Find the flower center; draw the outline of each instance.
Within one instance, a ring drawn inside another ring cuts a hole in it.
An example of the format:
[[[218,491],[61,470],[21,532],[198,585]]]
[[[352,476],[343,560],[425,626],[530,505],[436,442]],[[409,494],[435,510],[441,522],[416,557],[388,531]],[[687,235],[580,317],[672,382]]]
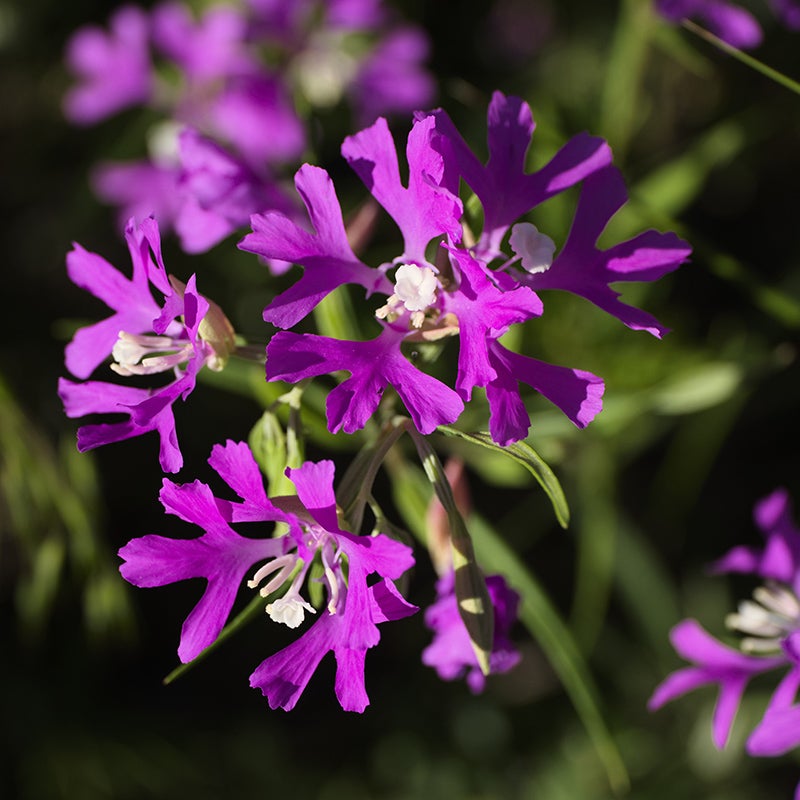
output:
[[[272,620],[286,625],[291,628],[297,628],[304,620],[305,612],[316,613],[316,609],[302,597],[300,593],[313,559],[303,559],[296,553],[289,553],[273,559],[261,566],[247,583],[248,588],[258,589],[261,596],[265,598],[277,590],[295,573],[285,594],[266,605],[266,612]],[[328,595],[327,611],[331,614],[340,613],[346,593],[346,583],[342,572],[341,555],[334,538],[327,534],[308,530],[305,544],[311,551],[319,551],[323,574],[318,580],[327,585]],[[258,586],[265,581],[264,586]]]
[[[800,601],[793,591],[787,587],[776,583],[770,583],[756,589],[753,594],[753,599],[740,602],[736,613],[729,614],[724,622],[728,628],[747,634],[740,643],[740,648],[746,653],[766,653],[780,650],[781,641],[800,627]]]
[[[395,272],[395,291],[388,299],[386,304],[375,312],[376,317],[392,322],[399,317],[402,312],[401,307],[411,313],[411,323],[414,328],[421,328],[425,318],[425,311],[435,303],[438,284],[437,276],[430,267],[421,267],[411,264],[401,264]]]
[[[111,364],[111,369],[123,376],[154,374],[168,370],[185,362],[191,357],[193,350],[191,342],[166,336],[146,335],[135,335],[121,330],[112,350],[112,356],[115,362]]]
[[[516,256],[508,264],[519,259],[524,270],[531,274],[544,273],[552,264],[556,246],[552,239],[538,230],[534,224],[524,222],[513,225],[509,240],[509,244]]]

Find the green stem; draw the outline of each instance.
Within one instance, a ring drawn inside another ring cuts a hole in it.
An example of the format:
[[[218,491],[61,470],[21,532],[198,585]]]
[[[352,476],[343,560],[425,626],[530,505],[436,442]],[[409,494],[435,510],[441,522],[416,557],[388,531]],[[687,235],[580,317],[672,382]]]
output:
[[[726,42],[693,22],[684,18],[682,22],[683,27],[700,37],[719,49],[768,78],[783,86],[796,94],[800,95],[800,83],[792,79]]]

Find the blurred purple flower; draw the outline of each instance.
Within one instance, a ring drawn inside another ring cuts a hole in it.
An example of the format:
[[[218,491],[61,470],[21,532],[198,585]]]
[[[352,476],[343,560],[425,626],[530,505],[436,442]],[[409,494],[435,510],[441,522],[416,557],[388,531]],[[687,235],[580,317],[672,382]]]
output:
[[[451,568],[436,583],[437,599],[425,612],[425,623],[434,633],[433,642],[423,651],[422,658],[423,663],[434,668],[441,679],[450,681],[465,677],[470,690],[476,694],[483,691],[486,679],[479,666],[475,651],[458,609],[455,591],[455,575]],[[497,674],[510,671],[520,661],[520,655],[508,636],[516,620],[520,596],[509,587],[501,575],[493,575],[486,578],[486,585],[494,610],[494,641],[490,658],[490,673]]]
[[[177,136],[177,152],[157,162],[105,163],[95,169],[92,178],[94,190],[101,199],[120,207],[120,219],[124,222],[131,218],[141,220],[151,215],[159,220],[161,232],[173,228],[185,253],[205,252],[237,229],[245,227],[253,213],[276,208],[291,216],[296,214],[293,200],[287,195],[266,169],[257,171],[213,141],[190,128],[185,128]]]
[[[726,646],[711,636],[694,620],[684,620],[672,630],[671,639],[677,652],[695,665],[674,672],[656,688],[648,704],[651,711],[702,685],[715,684],[719,686],[719,695],[713,716],[712,737],[718,749],[725,746],[746,685],[753,676],[780,667],[788,667],[788,671],[774,692],[763,717],[749,737],[746,746],[748,753],[755,756],[776,756],[800,745],[800,706],[796,701],[800,674],[800,531],[792,520],[790,500],[786,491],[779,489],[758,503],[755,509],[755,521],[767,541],[763,548],[735,547],[713,565],[714,572],[735,572],[755,575],[766,581],[753,592],[753,600],[741,601],[736,612],[727,617],[726,626],[745,635],[740,642],[741,653]]]
[[[761,27],[753,16],[743,8],[726,0],[656,0],[656,9],[660,15],[670,21],[678,23],[685,18],[696,18],[718,37],[732,46],[743,49],[758,47],[763,38]]]
[[[194,389],[197,373],[205,366],[215,370],[221,369],[234,346],[234,332],[220,309],[197,292],[195,275],[184,285],[167,274],[162,259],[159,231],[156,221],[149,217],[138,226],[131,220],[125,233],[133,265],[133,274],[130,281],[101,257],[76,244],[67,257],[67,270],[72,281],[104,301],[115,312],[103,321],[79,330],[66,348],[65,364],[75,377],[86,378],[109,356],[113,357],[112,370],[123,376],[146,375],[171,371],[175,379],[158,389],[144,389],[96,381],[77,383],[64,379],[59,379],[59,393],[68,417],[77,418],[92,414],[121,414],[129,416],[126,421],[82,426],[78,431],[78,450],[83,451],[157,430],[160,438],[160,464],[165,472],[178,472],[183,462],[176,435],[172,406],[179,397],[185,400]],[[163,305],[154,300],[151,286],[164,296]]]
[[[72,122],[83,125],[93,124],[128,107],[150,101],[153,89],[153,78],[149,47],[149,22],[146,12],[136,6],[123,6],[111,16],[108,33],[96,26],[86,26],[75,32],[67,45],[66,63],[81,82],[68,92],[64,101],[65,114]]]
[[[417,28],[403,27],[390,30],[378,43],[360,65],[354,76],[348,92],[361,124],[371,123],[379,116],[407,112],[414,109],[428,107],[434,100],[436,90],[433,76],[422,66],[428,57],[429,43],[425,34]]]
[[[792,30],[800,30],[800,2],[797,0],[768,0],[775,14],[784,25]]]
[[[384,536],[357,536],[339,528],[333,484],[334,468],[332,461],[308,462],[286,473],[297,489],[297,497],[268,498],[257,466],[247,444],[230,442],[214,446],[209,463],[242,501],[218,500],[202,482],[179,485],[165,479],[160,497],[166,511],[200,527],[205,533],[197,539],[176,540],[152,534],[133,540],[120,550],[122,576],[135,585],[147,588],[203,576],[208,582],[203,595],[183,625],[178,653],[183,663],[193,659],[215,641],[228,618],[244,576],[260,563],[247,585],[265,597],[286,586],[285,592],[265,606],[271,619],[296,629],[304,622],[305,612],[318,613],[300,593],[315,558],[320,558],[327,601],[317,621],[297,641],[262,662],[250,677],[250,685],[261,690],[273,708],[292,710],[323,657],[332,650],[337,660],[335,692],[343,709],[362,712],[369,702],[365,687],[364,667],[366,651],[379,643],[378,624],[410,615],[418,609],[403,599],[392,583],[415,563],[409,548]],[[235,532],[232,524],[284,522],[289,532],[273,539],[268,528],[261,539],[246,538]],[[378,576],[368,584],[369,575]]]

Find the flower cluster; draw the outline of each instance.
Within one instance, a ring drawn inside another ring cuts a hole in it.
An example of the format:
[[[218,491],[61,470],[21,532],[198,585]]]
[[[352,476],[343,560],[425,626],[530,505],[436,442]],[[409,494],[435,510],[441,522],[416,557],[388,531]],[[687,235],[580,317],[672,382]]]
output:
[[[304,164],[294,181],[307,209],[313,232],[277,211],[252,216],[252,229],[238,246],[257,255],[302,265],[303,275],[264,309],[264,319],[282,330],[273,336],[267,348],[267,379],[293,382],[345,369],[351,376],[331,391],[326,402],[329,430],[351,433],[363,427],[388,387],[394,387],[420,432],[428,434],[439,425],[456,421],[476,387],[485,388],[490,410],[489,428],[495,442],[505,445],[526,437],[530,422],[518,385],[528,384],[562,410],[577,427],[585,427],[601,409],[602,379],[586,371],[553,365],[509,350],[499,340],[513,326],[543,314],[539,290],[558,289],[582,296],[631,327],[660,336],[666,331],[653,316],[621,302],[610,283],[654,280],[676,268],[688,258],[691,248],[674,234],[650,231],[603,251],[595,243],[611,217],[628,198],[606,142],[585,134],[574,137],[539,171],[527,174],[524,163],[534,128],[531,110],[523,101],[496,92],[488,112],[489,161],[484,165],[475,157],[444,110],[418,114],[407,141],[408,184],[402,183],[395,143],[384,118],[344,141],[342,154],[399,229],[403,247],[393,259],[372,267],[359,259],[350,247],[333,183],[325,170]],[[287,330],[308,316],[323,298],[346,283],[362,287],[374,308],[376,337],[365,341],[345,341]],[[571,231],[560,247],[523,217],[542,202],[579,183],[583,184]],[[453,388],[411,364],[402,350],[405,343],[440,341],[458,335],[458,369]],[[484,227],[474,244],[465,235],[459,185],[463,181],[482,203]]]
[[[652,710],[702,685],[718,685],[719,695],[713,716],[712,739],[719,749],[726,745],[738,706],[748,683],[755,675],[780,668],[788,669],[774,692],[763,716],[747,740],[747,752],[754,756],[778,756],[800,745],[800,705],[796,700],[800,679],[800,530],[793,522],[789,494],[781,488],[759,502],[755,509],[755,521],[765,538],[764,548],[735,547],[713,565],[714,571],[755,575],[765,583],[753,591],[753,600],[741,601],[737,611],[726,618],[728,628],[743,634],[738,651],[720,642],[705,631],[696,620],[687,619],[678,624],[670,635],[677,653],[694,664],[670,675],[653,693],[649,705]]]
[[[93,182],[98,196],[120,208],[122,220],[155,214],[163,228],[174,227],[186,252],[204,251],[244,224],[252,212],[277,208],[289,213],[293,205],[278,181],[277,169],[284,163],[296,163],[307,145],[306,124],[296,110],[298,94],[314,105],[330,105],[347,95],[362,121],[371,121],[378,113],[407,112],[433,99],[433,81],[421,65],[427,55],[427,40],[417,28],[396,25],[380,0],[306,0],[289,4],[252,0],[244,7],[232,4],[209,7],[196,18],[190,7],[174,0],[167,0],[148,12],[134,6],[124,6],[111,17],[107,31],[91,25],[76,32],[68,44],[67,63],[79,81],[64,99],[66,117],[77,124],[90,125],[126,108],[144,105],[164,115],[164,121],[151,131],[149,158],[134,162],[105,164],[95,171]]]

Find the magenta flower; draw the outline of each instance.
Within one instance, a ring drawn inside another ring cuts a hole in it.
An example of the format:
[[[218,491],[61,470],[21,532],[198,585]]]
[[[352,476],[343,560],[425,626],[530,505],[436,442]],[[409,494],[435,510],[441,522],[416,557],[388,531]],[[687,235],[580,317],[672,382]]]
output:
[[[494,93],[489,110],[489,161],[481,165],[443,111],[418,115],[407,140],[408,181],[402,182],[395,143],[383,118],[343,142],[342,154],[398,228],[403,246],[392,260],[369,267],[351,250],[333,184],[325,171],[306,165],[297,172],[295,183],[308,211],[310,225],[306,228],[273,211],[252,216],[252,231],[238,246],[261,256],[303,266],[302,276],[264,309],[264,319],[285,330],[300,322],[333,290],[348,283],[363,287],[367,298],[381,294],[373,312],[381,331],[368,342],[336,342],[328,338],[282,332],[268,346],[267,379],[292,381],[345,369],[352,374],[328,399],[328,428],[351,432],[363,426],[389,385],[397,389],[421,432],[458,417],[460,408],[445,385],[426,376],[424,395],[409,392],[409,379],[422,373],[406,364],[400,345],[459,336],[458,367],[454,387],[462,402],[470,401],[474,387],[485,388],[490,408],[490,433],[503,446],[525,437],[531,424],[518,385],[525,382],[560,408],[577,427],[585,427],[601,409],[603,380],[586,371],[552,365],[505,349],[498,340],[513,327],[543,314],[538,289],[560,289],[582,296],[634,328],[660,335],[666,330],[650,315],[621,302],[610,283],[655,280],[685,262],[690,248],[674,235],[650,231],[603,251],[595,243],[609,220],[627,198],[619,173],[610,164],[610,150],[604,141],[583,134],[570,141],[539,172],[525,173],[526,154],[534,127],[530,109],[521,100]],[[582,181],[583,187],[571,231],[559,255],[554,242],[530,223],[515,221],[535,206]],[[484,228],[474,246],[462,242],[462,203],[456,192],[464,181],[484,204]],[[502,251],[508,230],[511,257]]]
[[[125,231],[133,267],[130,281],[101,257],[76,244],[67,257],[68,274],[73,281],[102,300],[115,312],[105,320],[78,331],[65,350],[66,367],[78,378],[88,378],[109,355],[113,358],[112,370],[122,376],[144,375],[171,372],[174,380],[160,388],[144,389],[96,381],[77,383],[64,379],[59,380],[59,393],[68,417],[75,418],[96,414],[123,414],[129,418],[121,422],[85,425],[78,430],[78,450],[84,451],[156,430],[160,438],[160,464],[166,472],[177,472],[183,464],[177,441],[172,406],[179,397],[185,400],[194,389],[197,373],[205,366],[215,370],[221,369],[234,346],[234,332],[220,309],[197,292],[195,275],[185,285],[167,274],[163,262],[157,223],[150,217],[137,226],[131,221]],[[154,300],[151,286],[164,297],[162,305]]]
[[[93,124],[123,109],[150,101],[153,89],[153,73],[149,49],[149,22],[145,12],[134,6],[123,6],[111,16],[109,34],[95,26],[87,26],[78,30],[72,37],[67,47],[66,62],[81,82],[67,93],[64,102],[65,115],[73,122],[84,125]]]
[[[190,660],[215,641],[226,622],[243,579],[259,563],[246,585],[266,598],[285,586],[285,591],[265,606],[270,619],[293,628],[301,626],[307,612],[320,617],[296,642],[262,662],[251,676],[250,683],[267,697],[271,708],[293,708],[323,657],[332,650],[337,662],[335,692],[343,709],[361,712],[368,704],[364,675],[365,653],[380,642],[378,624],[405,617],[418,609],[402,598],[392,583],[414,564],[411,549],[382,535],[360,537],[339,528],[333,484],[334,468],[331,461],[309,462],[286,472],[297,489],[297,497],[268,498],[257,466],[247,444],[230,442],[214,447],[209,463],[241,499],[235,502],[215,498],[208,486],[198,481],[180,486],[166,479],[160,496],[166,510],[202,528],[205,534],[194,540],[175,540],[153,534],[133,540],[120,550],[123,577],[138,586],[159,586],[200,576],[208,580],[203,596],[184,623],[178,653],[183,663]],[[324,608],[317,610],[302,596],[302,587],[315,558],[321,563],[327,599]],[[243,522],[280,522],[286,523],[289,532],[274,538],[269,527],[261,539],[241,537],[231,526]]]
[[[790,503],[787,492],[781,488],[760,502],[755,507],[755,520],[766,540],[764,548],[736,547],[713,565],[715,572],[738,572],[756,575],[766,581],[753,592],[753,599],[741,602],[736,613],[729,615],[725,622],[728,627],[743,634],[739,652],[721,643],[709,634],[694,620],[684,620],[672,630],[671,639],[676,651],[695,665],[676,671],[657,687],[648,704],[651,711],[702,685],[715,684],[720,688],[712,725],[712,739],[719,749],[726,745],[735,715],[748,682],[755,675],[781,667],[789,667],[775,691],[761,720],[748,738],[746,747],[749,754],[756,756],[776,756],[800,745],[800,706],[795,702],[800,680],[800,533],[792,520]]]
[[[423,651],[422,658],[423,663],[436,669],[438,676],[444,680],[455,680],[465,677],[470,690],[476,694],[483,691],[486,679],[479,666],[476,654],[459,612],[455,592],[455,577],[452,569],[436,581],[437,601],[425,611],[425,624],[434,632],[434,641]],[[516,621],[520,596],[509,588],[502,576],[494,575],[486,577],[486,585],[494,610],[494,639],[490,661],[490,674],[509,672],[522,658],[509,638],[510,629]]]

